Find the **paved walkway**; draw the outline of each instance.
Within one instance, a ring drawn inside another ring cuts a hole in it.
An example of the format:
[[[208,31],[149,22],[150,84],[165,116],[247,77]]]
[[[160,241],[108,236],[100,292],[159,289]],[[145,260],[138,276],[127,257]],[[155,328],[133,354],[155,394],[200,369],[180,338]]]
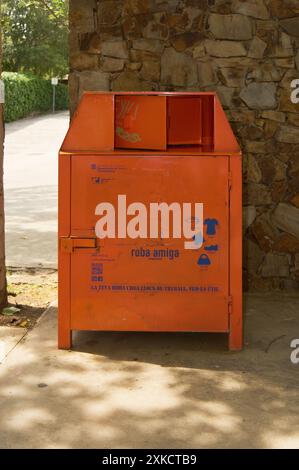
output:
[[[57,350],[56,307],[50,308],[37,325],[13,350],[0,366],[0,436],[1,448],[197,448],[254,448],[299,447],[299,364],[293,365],[290,360],[290,342],[298,333],[299,297],[272,295],[266,296],[249,296],[246,300],[246,346],[244,352],[232,353],[227,351],[226,335],[191,334],[83,332],[75,333],[73,352]]]
[[[4,169],[5,204],[6,226],[6,258],[8,266],[33,266],[56,267],[57,251],[57,155],[64,136],[68,127],[69,119],[67,111],[59,113],[20,120],[6,125]]]

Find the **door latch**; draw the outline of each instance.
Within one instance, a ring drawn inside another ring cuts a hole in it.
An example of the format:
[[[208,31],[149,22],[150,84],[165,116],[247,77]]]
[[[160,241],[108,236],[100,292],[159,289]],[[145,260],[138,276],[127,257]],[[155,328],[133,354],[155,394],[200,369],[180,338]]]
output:
[[[67,253],[71,253],[76,249],[78,249],[97,248],[97,239],[95,238],[81,238],[64,237],[60,238],[60,247],[61,251]]]

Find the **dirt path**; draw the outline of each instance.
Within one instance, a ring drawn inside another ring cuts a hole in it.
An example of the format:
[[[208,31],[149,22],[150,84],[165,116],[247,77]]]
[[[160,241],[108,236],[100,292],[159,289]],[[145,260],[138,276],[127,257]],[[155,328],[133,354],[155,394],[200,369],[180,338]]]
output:
[[[8,292],[9,307],[15,307],[20,310],[14,313],[10,309],[9,314],[0,313],[0,326],[7,326],[32,329],[40,316],[49,305],[57,296],[57,274],[56,270],[44,269],[28,268],[22,270],[10,269],[7,274]]]

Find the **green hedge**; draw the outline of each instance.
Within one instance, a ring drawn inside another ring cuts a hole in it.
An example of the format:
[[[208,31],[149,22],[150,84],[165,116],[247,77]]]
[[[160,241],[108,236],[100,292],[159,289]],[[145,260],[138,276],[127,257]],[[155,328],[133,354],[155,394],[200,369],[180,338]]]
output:
[[[1,75],[5,85],[5,103],[4,112],[5,122],[10,122],[27,116],[33,113],[49,112],[52,108],[52,86],[50,80],[45,79],[31,75],[11,72],[5,72]],[[68,108],[68,85],[60,84],[56,86],[56,110],[63,110]]]

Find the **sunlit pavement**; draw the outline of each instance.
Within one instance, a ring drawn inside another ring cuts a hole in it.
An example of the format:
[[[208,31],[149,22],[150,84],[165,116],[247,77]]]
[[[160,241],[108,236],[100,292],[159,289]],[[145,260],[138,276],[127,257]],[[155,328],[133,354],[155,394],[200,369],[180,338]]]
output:
[[[252,448],[299,447],[299,365],[292,364],[290,342],[298,332],[299,298],[274,294],[267,296],[249,295],[245,303],[247,320],[245,350],[237,353],[227,351],[226,336],[217,334],[161,334],[81,332],[74,334],[74,351],[58,351],[56,344],[56,307],[50,308],[36,327],[14,349],[0,366],[0,448],[143,448]]]
[[[58,113],[23,119],[6,125],[4,164],[5,211],[6,225],[6,261],[8,266],[33,266],[56,267],[57,261],[57,197],[58,151],[68,127],[69,119],[68,112],[58,112]]]

